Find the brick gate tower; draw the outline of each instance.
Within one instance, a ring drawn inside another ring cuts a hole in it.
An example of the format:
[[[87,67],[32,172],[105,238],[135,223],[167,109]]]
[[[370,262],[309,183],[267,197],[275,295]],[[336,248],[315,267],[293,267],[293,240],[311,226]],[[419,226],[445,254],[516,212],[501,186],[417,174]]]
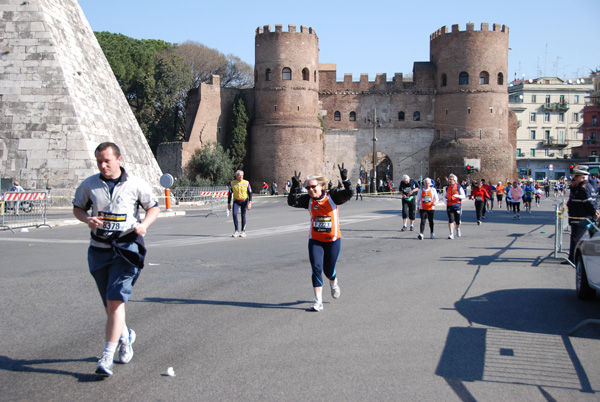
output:
[[[308,174],[321,173],[323,168],[324,136],[318,118],[319,106],[318,91],[318,37],[312,28],[301,26],[300,32],[296,32],[296,25],[288,25],[288,32],[284,32],[281,25],[275,25],[275,31],[271,33],[271,27],[267,25],[256,29],[255,46],[255,109],[254,120],[250,135],[250,174],[248,178],[256,190],[263,181],[269,184],[273,181],[281,184],[290,178],[295,170],[302,171],[303,180]]]
[[[465,31],[460,31],[458,25],[453,25],[450,33],[445,25],[430,36],[430,59],[436,66],[436,81],[434,139],[430,148],[430,171],[433,176],[444,177],[451,173],[463,176],[463,165],[469,164],[477,168],[478,172],[471,176],[475,179],[503,180],[512,178],[516,172],[515,137],[516,133],[509,133],[509,117],[507,84],[508,54],[508,27],[494,24],[491,31],[487,23],[481,23],[481,31],[474,31],[474,23],[468,23]]]

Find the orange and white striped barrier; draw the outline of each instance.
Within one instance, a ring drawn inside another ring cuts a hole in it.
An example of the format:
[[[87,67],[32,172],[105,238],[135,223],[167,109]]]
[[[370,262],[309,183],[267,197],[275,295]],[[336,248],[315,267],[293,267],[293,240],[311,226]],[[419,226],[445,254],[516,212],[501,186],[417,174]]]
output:
[[[224,197],[228,195],[228,191],[203,191],[199,193],[202,196],[207,196],[220,197]]]
[[[47,196],[47,192],[9,192],[4,194],[3,201],[41,201],[46,200]]]

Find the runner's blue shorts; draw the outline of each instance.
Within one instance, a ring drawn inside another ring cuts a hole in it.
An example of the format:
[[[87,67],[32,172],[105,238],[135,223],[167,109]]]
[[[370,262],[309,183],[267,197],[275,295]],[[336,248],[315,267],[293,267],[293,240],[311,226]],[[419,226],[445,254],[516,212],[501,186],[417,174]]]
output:
[[[127,302],[131,296],[133,284],[139,275],[139,269],[127,262],[120,256],[115,253],[112,249],[101,249],[94,247],[89,247],[88,252],[88,261],[90,272],[94,278],[103,301],[104,305],[107,306],[107,300],[113,300]],[[138,245],[133,242],[126,245],[127,248],[133,251],[138,251]]]

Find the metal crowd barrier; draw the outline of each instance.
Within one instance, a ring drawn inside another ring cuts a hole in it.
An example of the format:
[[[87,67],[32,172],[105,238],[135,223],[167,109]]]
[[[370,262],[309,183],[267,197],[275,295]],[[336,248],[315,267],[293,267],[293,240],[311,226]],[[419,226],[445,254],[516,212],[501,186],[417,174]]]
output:
[[[47,224],[47,203],[48,197],[46,191],[27,191],[23,192],[7,192],[0,200],[0,228],[10,230],[14,233],[14,229],[21,229],[31,227],[52,226]]]
[[[220,193],[225,192],[225,196],[229,188],[225,186],[215,186],[213,187],[178,187],[170,189],[171,197],[176,200],[174,201],[178,204],[182,202],[202,202],[207,203],[211,201],[215,193]]]
[[[209,213],[205,217],[212,215],[219,217],[218,212],[223,212],[228,213],[227,203],[227,199],[228,191],[216,191],[212,192],[211,196],[210,205],[211,209]]]

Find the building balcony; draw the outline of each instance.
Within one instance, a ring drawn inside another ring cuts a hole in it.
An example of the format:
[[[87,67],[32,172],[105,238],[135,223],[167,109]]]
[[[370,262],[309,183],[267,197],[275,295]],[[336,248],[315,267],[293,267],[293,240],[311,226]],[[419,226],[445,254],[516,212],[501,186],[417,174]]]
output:
[[[563,148],[568,146],[568,142],[564,140],[558,140],[553,137],[549,137],[551,138],[544,139],[541,143],[540,145],[545,148],[555,147],[558,148]]]
[[[542,110],[547,111],[565,111],[569,110],[569,105],[565,102],[560,102],[558,103],[544,103],[542,106]]]

